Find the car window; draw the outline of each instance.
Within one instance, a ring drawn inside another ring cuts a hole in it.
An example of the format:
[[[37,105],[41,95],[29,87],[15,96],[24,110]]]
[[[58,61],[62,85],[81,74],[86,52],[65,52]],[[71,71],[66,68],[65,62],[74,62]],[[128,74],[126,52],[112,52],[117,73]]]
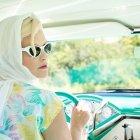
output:
[[[135,53],[138,52],[140,41],[140,37],[136,35],[130,35],[132,36],[105,38],[86,39],[76,40],[72,40],[58,41],[52,42],[53,46],[52,52],[49,56],[49,77],[48,85],[54,90],[61,90],[74,93],[82,93],[96,91],[104,90],[110,88],[139,88],[140,79],[139,81],[140,73],[140,67],[139,56]]]

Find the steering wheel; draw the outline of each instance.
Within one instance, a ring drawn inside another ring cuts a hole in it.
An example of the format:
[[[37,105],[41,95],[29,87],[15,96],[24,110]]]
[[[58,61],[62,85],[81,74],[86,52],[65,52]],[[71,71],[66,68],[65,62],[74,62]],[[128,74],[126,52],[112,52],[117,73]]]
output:
[[[68,100],[76,105],[77,105],[79,101],[78,98],[68,93],[62,92],[55,92],[57,95],[65,98],[68,99]],[[65,111],[66,119],[69,123],[70,122],[70,118],[66,112]]]
[[[66,99],[63,101],[68,103],[66,103],[66,105],[72,102],[73,103],[76,105],[78,104],[79,100],[78,98],[68,93],[62,92],[55,92],[58,96],[66,98]],[[93,128],[90,128],[89,125],[87,125],[85,131],[86,129],[86,133],[88,137],[93,130]],[[70,118],[71,119],[66,112],[65,110],[65,113],[67,122],[70,122]],[[70,101],[68,102],[66,101]]]
[[[79,101],[77,97],[76,97],[71,94],[63,92],[54,92],[59,96],[61,96],[67,98],[71,101],[76,105],[77,105]]]
[[[71,94],[63,92],[56,92],[56,93],[58,96],[66,98],[65,102],[66,101],[70,100],[68,101],[71,101],[67,103],[70,103],[71,102],[75,104],[76,106],[78,104],[79,100],[79,99]],[[92,128],[90,127],[91,128],[87,128],[87,130],[89,134],[93,132],[91,131],[94,131],[95,125],[95,116],[97,112],[107,104],[107,102],[103,100],[102,100],[100,105],[97,110],[96,109],[92,118],[93,120],[92,119],[93,123]],[[67,122],[70,122],[70,117],[68,116],[66,112],[65,113]]]

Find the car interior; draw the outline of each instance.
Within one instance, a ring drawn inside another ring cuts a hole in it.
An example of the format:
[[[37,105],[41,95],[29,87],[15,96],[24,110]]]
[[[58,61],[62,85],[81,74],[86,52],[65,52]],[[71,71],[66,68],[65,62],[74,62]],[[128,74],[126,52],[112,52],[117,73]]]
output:
[[[140,36],[139,38],[140,30],[140,0],[70,0],[0,0],[0,20],[13,15],[33,13],[39,18],[42,23],[47,40],[54,45],[54,49],[50,58],[50,62],[55,61],[51,66],[50,74],[52,77],[52,82],[49,88],[56,92],[65,105],[65,112],[67,123],[70,123],[70,119],[72,110],[72,107],[80,101],[82,105],[81,106],[91,110],[92,116],[86,128],[87,130],[88,140],[140,140],[140,86]],[[1,134],[0,139],[5,140],[9,139]],[[55,75],[56,72],[62,75]],[[67,81],[71,84],[64,84]],[[72,84],[74,88],[69,88]],[[55,62],[64,62],[60,64]],[[65,74],[70,74],[65,77],[64,79]],[[113,45],[114,41],[117,45]],[[77,63],[76,59],[80,59]],[[65,68],[65,72],[64,70],[60,68]],[[68,55],[70,58],[67,60]],[[78,51],[73,49],[79,49]]]

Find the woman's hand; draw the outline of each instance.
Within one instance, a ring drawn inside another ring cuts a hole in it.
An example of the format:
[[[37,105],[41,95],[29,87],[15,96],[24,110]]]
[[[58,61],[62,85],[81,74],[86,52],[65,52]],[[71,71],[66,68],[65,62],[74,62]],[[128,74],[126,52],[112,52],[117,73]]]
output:
[[[71,129],[76,129],[80,131],[82,131],[84,129],[90,118],[90,112],[88,111],[83,110],[78,108],[78,106],[74,106],[72,113],[71,122]]]
[[[82,110],[82,108],[77,107],[79,106],[74,106],[72,113],[71,122],[71,130],[72,140],[81,140],[83,132],[84,129],[90,118],[90,112],[88,111]]]

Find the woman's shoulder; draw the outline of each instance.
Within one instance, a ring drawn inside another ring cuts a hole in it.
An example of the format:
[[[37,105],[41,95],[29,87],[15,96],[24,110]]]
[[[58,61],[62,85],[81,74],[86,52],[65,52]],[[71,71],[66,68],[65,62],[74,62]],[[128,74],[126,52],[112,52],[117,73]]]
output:
[[[13,83],[13,92],[23,93],[24,92],[29,93],[27,92],[32,93],[36,94],[34,93],[42,94],[40,93],[45,94],[43,93],[48,94],[53,94],[54,92],[47,89],[40,88],[31,84],[23,82],[17,82],[17,81]]]
[[[13,90],[12,90],[7,102],[7,105],[10,105],[15,104],[21,106],[25,109],[25,107],[28,113],[29,111],[29,109],[34,110],[30,108],[38,108],[38,107],[45,108],[43,107],[50,105],[51,103],[51,106],[58,104],[61,104],[61,102],[59,98],[54,92],[47,90],[39,88],[36,87],[30,84],[26,83],[18,82],[14,82],[13,85]]]
[[[45,89],[39,88],[33,85],[27,83],[19,82],[14,82],[13,84],[13,88],[11,96],[21,96],[29,102],[43,103],[44,101],[44,103],[49,102],[54,100],[58,100],[58,97],[54,92],[47,89]]]

